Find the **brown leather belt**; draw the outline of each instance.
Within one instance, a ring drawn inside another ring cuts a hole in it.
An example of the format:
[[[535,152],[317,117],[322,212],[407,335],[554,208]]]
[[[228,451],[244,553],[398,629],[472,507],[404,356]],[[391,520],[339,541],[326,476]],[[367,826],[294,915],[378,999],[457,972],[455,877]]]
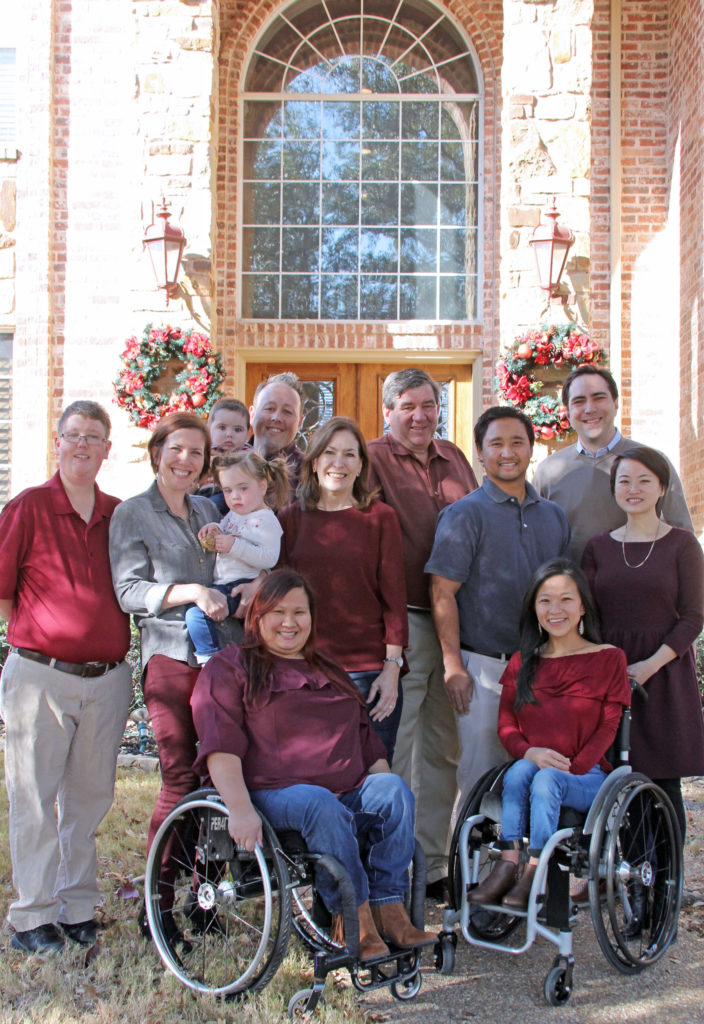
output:
[[[73,675],[89,678],[101,676],[117,667],[122,662],[100,663],[96,662],[82,663],[71,663],[58,660],[29,649],[18,648],[13,646],[10,650],[22,657]]]

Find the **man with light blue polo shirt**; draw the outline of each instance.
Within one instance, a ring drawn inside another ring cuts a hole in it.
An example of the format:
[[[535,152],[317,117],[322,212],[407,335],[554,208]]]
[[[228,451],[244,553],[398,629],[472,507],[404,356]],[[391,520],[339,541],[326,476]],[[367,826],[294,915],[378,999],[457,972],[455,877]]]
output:
[[[433,616],[443,655],[445,690],[456,715],[461,752],[456,781],[463,801],[481,774],[507,758],[496,732],[501,677],[508,661],[519,645],[519,618],[523,597],[532,573],[544,562],[567,553],[570,535],[566,515],[555,503],[542,499],[525,479],[535,437],[530,419],[513,407],[491,407],[480,416],[474,428],[475,443],[485,474],[481,487],[447,508],[439,516],[434,545],[425,571],[432,574],[431,592]]]

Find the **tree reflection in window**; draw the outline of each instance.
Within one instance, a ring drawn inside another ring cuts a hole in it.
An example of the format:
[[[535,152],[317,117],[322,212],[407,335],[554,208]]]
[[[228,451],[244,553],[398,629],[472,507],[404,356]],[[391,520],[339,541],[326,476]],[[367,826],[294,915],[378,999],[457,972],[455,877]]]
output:
[[[451,21],[428,0],[334,0],[296,2],[275,19],[258,44],[247,72],[244,111],[243,256],[242,289],[243,315],[253,318],[411,320],[477,320],[480,186],[480,94],[474,55]]]

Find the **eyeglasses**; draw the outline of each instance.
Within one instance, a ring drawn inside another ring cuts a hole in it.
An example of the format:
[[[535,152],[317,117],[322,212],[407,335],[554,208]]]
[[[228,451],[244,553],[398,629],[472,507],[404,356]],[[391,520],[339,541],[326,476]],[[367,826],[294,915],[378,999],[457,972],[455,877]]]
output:
[[[88,446],[98,446],[106,443],[106,438],[96,434],[83,434],[76,432],[61,433],[60,437],[70,445],[76,446],[83,439]]]

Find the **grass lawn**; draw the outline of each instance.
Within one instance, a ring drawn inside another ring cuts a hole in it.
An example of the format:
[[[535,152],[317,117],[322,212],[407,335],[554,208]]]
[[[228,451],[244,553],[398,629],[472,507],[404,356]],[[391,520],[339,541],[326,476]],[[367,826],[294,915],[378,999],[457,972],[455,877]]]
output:
[[[99,882],[106,899],[100,915],[106,928],[101,934],[100,952],[87,963],[85,951],[70,942],[60,954],[44,959],[15,952],[10,946],[11,931],[4,919],[12,894],[7,826],[7,803],[4,785],[0,785],[0,953],[0,1024],[119,1024],[232,1024],[271,1024],[287,1020],[286,1009],[290,996],[310,982],[312,966],[295,942],[273,982],[259,995],[243,1002],[223,1003],[211,997],[194,996],[164,969],[152,945],[137,935],[136,919],[142,898],[132,900],[118,897],[120,886],[144,874],[147,825],[159,786],[159,775],[132,769],[119,771],[115,803],[98,832]],[[327,1007],[315,1015],[320,1024],[359,1024],[369,1017],[355,1003],[344,972],[337,983],[328,977],[325,993]]]

